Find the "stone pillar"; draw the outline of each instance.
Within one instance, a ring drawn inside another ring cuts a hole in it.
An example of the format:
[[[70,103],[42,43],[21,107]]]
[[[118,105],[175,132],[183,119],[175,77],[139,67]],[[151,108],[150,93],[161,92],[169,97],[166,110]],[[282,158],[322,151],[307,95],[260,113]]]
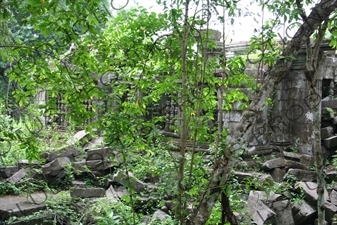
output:
[[[323,59],[319,63],[319,67],[316,72],[318,90],[320,90],[319,96],[311,96],[309,93],[309,85],[304,73],[303,69],[305,65],[306,57],[305,50],[302,50],[294,61],[291,68],[279,85],[277,85],[275,92],[276,96],[273,100],[273,107],[270,114],[268,116],[268,129],[271,135],[270,143],[277,145],[288,143],[299,153],[304,154],[313,155],[312,145],[313,143],[313,124],[312,120],[313,114],[310,104],[310,101],[314,101],[321,105],[322,87],[322,80],[328,66]],[[322,51],[319,57],[322,58]]]

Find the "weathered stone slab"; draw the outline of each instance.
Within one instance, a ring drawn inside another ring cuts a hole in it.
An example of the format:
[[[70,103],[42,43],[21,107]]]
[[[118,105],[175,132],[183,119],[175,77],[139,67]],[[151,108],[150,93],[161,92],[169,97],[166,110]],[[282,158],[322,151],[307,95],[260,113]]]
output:
[[[249,159],[247,159],[243,161],[237,164],[236,163],[235,169],[240,170],[238,171],[242,170],[246,170],[248,168],[252,168],[252,169],[254,168],[259,169],[260,167],[260,165],[255,160]]]
[[[292,210],[294,216],[293,217],[295,224],[301,224],[305,221],[309,220],[309,219],[314,217],[316,212],[316,209],[315,209],[306,202],[307,201],[301,200],[303,201],[299,204],[300,203],[294,203]]]
[[[138,193],[146,191],[148,189],[148,185],[145,183],[136,178],[130,171],[128,175],[120,171],[116,173],[113,178],[114,181],[119,183],[123,185],[124,187],[128,187],[128,185],[132,187],[136,193]]]
[[[273,153],[273,149],[272,147],[260,146],[255,146],[251,148],[250,148],[246,154],[244,155],[244,159],[246,155],[246,157],[250,157],[256,155],[261,156],[265,155],[269,155],[269,154]]]
[[[72,164],[74,171],[75,174],[78,175],[82,173],[96,171],[100,171],[105,170],[109,168],[112,168],[113,166],[110,162],[102,160],[95,160],[87,161],[83,160],[78,162],[73,162]]]
[[[333,99],[332,99],[325,98],[321,100],[321,107],[324,108],[324,107],[333,109],[337,109],[337,100]]]
[[[60,171],[65,169],[71,162],[69,158],[67,157],[59,157],[61,158],[57,158],[51,162],[48,163],[42,166],[43,174],[43,175],[47,176],[45,175],[55,176],[59,175]]]
[[[302,164],[306,166],[311,166],[313,162],[314,159],[313,158],[311,155],[301,154],[290,152],[284,151],[283,153],[286,160],[296,161],[301,163]]]
[[[83,145],[89,141],[91,140],[91,138],[90,134],[85,131],[86,130],[82,130],[78,132],[77,132],[74,136],[65,143],[68,145],[76,145],[78,143],[81,145]]]
[[[245,181],[248,179],[258,178],[258,182],[262,185],[258,188],[264,188],[262,187],[266,185],[269,186],[274,184],[274,181],[271,175],[267,174],[254,172],[252,173],[241,172],[235,171],[234,173],[238,178],[239,182]]]
[[[92,149],[87,151],[87,156],[86,161],[97,160],[107,160],[113,158],[113,161],[119,162],[119,160],[115,153],[116,153],[113,149],[106,147],[107,148],[102,148]]]
[[[115,201],[119,201],[119,197],[115,190],[114,189],[112,185],[106,190],[105,194],[106,196],[106,197]]]
[[[0,168],[0,177],[7,178],[11,177],[13,175],[17,172],[19,171],[19,167],[15,166],[8,166]]]
[[[270,222],[276,214],[275,212],[274,212],[268,207],[260,200],[257,198],[253,196],[249,196],[248,200],[247,201],[247,212],[251,217],[255,224],[260,225],[267,224],[267,221]]]
[[[296,188],[300,188],[299,187],[304,191],[306,198],[311,205],[316,206],[317,204],[318,195],[317,192],[317,184],[313,182],[298,182],[296,186]],[[324,197],[326,204],[329,200],[330,202],[329,195],[326,189],[324,191]]]
[[[38,168],[41,164],[41,163],[37,161],[33,161],[29,162],[31,161],[24,159],[20,160],[17,163],[17,164],[19,168],[19,169],[26,168]]]
[[[317,180],[317,173],[315,171],[311,171],[302,169],[289,169],[287,173],[285,174],[284,179],[288,176],[292,176],[293,177],[298,181],[309,182],[313,182]]]
[[[48,154],[45,158],[47,162],[50,162],[56,159],[57,158],[64,157],[68,157],[72,162],[76,160],[74,159],[81,154],[74,146],[70,146],[63,148],[59,150],[54,151],[49,153]]]
[[[74,188],[70,190],[70,195],[71,197],[86,198],[96,198],[105,197],[105,193],[106,193],[104,189],[102,188]]]
[[[282,182],[285,174],[286,174],[286,169],[280,168],[276,168],[272,170],[271,173],[270,173],[275,182]]]
[[[325,205],[325,218],[328,223],[331,223],[332,221],[332,219],[337,211],[337,206],[336,206],[329,202],[326,202]]]
[[[323,143],[326,148],[330,149],[337,146],[337,136],[334,136],[327,138],[323,140]]]
[[[158,221],[159,223],[159,221],[163,222],[172,217],[169,216],[169,215],[161,210],[156,210],[152,216],[151,221],[152,222]]]
[[[277,201],[273,202],[271,207],[276,214],[275,219],[275,224],[280,225],[295,225],[295,224],[292,213],[290,201],[288,200],[284,200],[282,201]]]
[[[333,129],[334,131],[333,127],[329,126],[329,127],[322,128],[321,131],[321,139],[325,139],[333,136],[334,135],[333,133]]]
[[[11,183],[16,183],[26,176],[27,175],[27,171],[25,169],[21,169],[18,171],[6,180]]]
[[[282,197],[282,195],[274,193],[274,192],[267,193],[263,191],[250,191],[249,196],[255,197],[256,198],[260,200],[264,203],[269,204],[267,203],[273,202],[277,200]]]
[[[46,198],[45,194],[42,201],[38,200],[37,194],[38,195],[40,195],[40,193],[34,193],[29,196],[31,197],[27,199],[27,196],[15,196],[9,195],[0,197],[0,221],[5,219],[9,219],[11,217],[18,217],[27,216],[32,214],[35,212],[46,209],[45,208],[44,202]],[[30,200],[34,198],[34,201]]]
[[[302,164],[302,163],[290,160],[285,160],[285,167],[288,168],[301,169],[305,169],[308,167]]]
[[[285,162],[284,158],[280,158],[282,157],[278,158],[277,158],[269,160],[262,164],[261,169],[265,171],[269,171],[275,168],[278,168],[285,167]]]
[[[84,182],[76,180],[75,179],[72,183],[74,188],[86,188],[86,184]]]
[[[116,195],[117,195],[119,199],[121,199],[125,196],[130,195],[130,194],[127,190],[127,189],[122,186],[119,187],[115,189],[114,188]]]
[[[335,181],[336,183],[337,179],[337,172],[336,170],[332,170],[327,172],[326,173],[326,180],[329,182]]]

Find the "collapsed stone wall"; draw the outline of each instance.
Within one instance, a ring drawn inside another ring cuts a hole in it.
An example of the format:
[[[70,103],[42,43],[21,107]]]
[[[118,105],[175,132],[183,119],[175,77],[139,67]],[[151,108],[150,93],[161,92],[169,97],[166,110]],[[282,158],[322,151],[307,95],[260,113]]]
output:
[[[322,115],[326,114],[327,108],[337,109],[337,103],[334,102],[334,95],[336,87],[337,77],[336,63],[337,59],[333,51],[324,42],[321,47],[320,59],[319,67],[317,71],[319,90],[321,90],[320,96],[310,96],[308,83],[305,77],[303,69],[305,64],[306,54],[305,49],[302,49],[293,63],[291,68],[280,83],[276,87],[271,97],[271,102],[267,103],[265,109],[257,120],[257,124],[255,124],[253,132],[247,141],[249,146],[273,145],[276,146],[291,146],[297,149],[298,153],[310,155],[313,155],[312,147],[313,139],[312,131],[313,127],[312,119],[313,113],[310,106],[310,98],[315,99],[322,107]],[[241,118],[243,111],[235,104],[232,112],[226,112],[224,116],[224,125],[234,132]],[[322,128],[331,126],[335,132],[337,122],[334,122],[335,115],[329,115],[330,118],[322,117]],[[258,66],[254,64],[247,64],[246,73],[255,77],[259,76]],[[247,94],[250,100],[254,99],[254,94],[250,92],[247,88],[241,87],[240,90]],[[329,142],[328,146],[331,151],[331,141],[327,140],[324,142]],[[263,70],[267,71],[267,67]]]

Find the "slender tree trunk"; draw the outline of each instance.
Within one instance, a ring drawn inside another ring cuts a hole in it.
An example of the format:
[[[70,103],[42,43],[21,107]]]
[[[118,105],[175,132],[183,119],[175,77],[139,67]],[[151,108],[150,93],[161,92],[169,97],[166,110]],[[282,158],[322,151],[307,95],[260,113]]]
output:
[[[195,211],[192,221],[192,225],[203,225],[207,222],[214,204],[218,201],[222,186],[226,184],[230,172],[238,160],[233,154],[244,146],[247,135],[251,134],[253,124],[255,123],[255,119],[263,110],[267,99],[271,94],[275,86],[279,83],[290,68],[293,60],[289,59],[282,59],[277,61],[275,66],[271,69],[270,74],[266,79],[261,89],[246,111],[244,113],[235,133],[230,138],[226,149],[225,149],[223,157],[215,163],[209,182],[207,190],[204,193]],[[282,54],[284,57],[296,57],[301,47],[319,26],[323,21],[327,19],[330,15],[337,7],[337,0],[323,0],[314,7],[313,6],[311,13],[303,23],[290,42],[284,50]]]
[[[310,104],[312,111],[313,134],[312,135],[314,156],[316,165],[317,178],[318,184],[317,190],[318,198],[317,203],[318,221],[318,225],[323,225],[325,222],[325,204],[324,193],[325,183],[323,171],[323,161],[321,145],[321,137],[320,133],[321,121],[321,103],[320,105],[321,94],[319,90],[321,88],[318,82],[317,71],[320,48],[321,43],[328,25],[328,20],[326,20],[323,25],[319,27],[319,30],[314,48],[312,49],[310,40],[308,37],[307,44],[307,50],[306,48],[307,55],[306,66],[304,71],[305,75],[308,80],[310,88],[309,93],[311,98],[310,100]]]
[[[186,57],[187,51],[187,46],[189,30],[188,22],[188,18],[189,0],[186,0],[185,5],[184,29],[183,33],[181,58],[182,60],[182,70],[181,89],[182,87],[181,98],[182,102],[181,109],[181,124],[180,147],[180,156],[178,176],[178,200],[176,208],[176,215],[179,219],[181,225],[185,225],[186,213],[186,199],[184,198],[185,192],[185,188],[183,183],[184,175],[185,163],[186,143],[188,138],[187,125],[188,121],[187,120],[186,110],[187,106],[186,107],[187,101],[187,73],[186,69],[187,55]]]
[[[226,217],[227,219],[231,225],[238,225],[238,222],[230,206],[230,202],[228,197],[224,191],[222,191],[221,195],[221,199],[222,213],[222,220],[221,225],[225,225],[226,221]]]
[[[323,170],[324,166],[323,161],[321,143],[321,104],[316,102],[315,99],[312,101],[313,119],[314,141],[313,145],[315,161],[316,165],[317,178],[318,186],[317,190],[318,198],[317,203],[318,221],[318,225],[324,225],[325,221],[325,201],[324,196],[325,182]],[[313,96],[320,92],[318,92],[317,86],[316,84],[316,89],[312,96]]]
[[[310,40],[308,37],[306,49],[307,55],[306,64],[304,72],[307,79],[310,87],[309,92],[309,96],[311,97],[310,102],[312,113],[313,132],[312,136],[313,144],[313,149],[316,167],[317,177],[317,181],[318,185],[317,190],[318,197],[317,204],[318,221],[318,225],[324,225],[325,221],[325,201],[324,197],[325,181],[323,171],[324,166],[323,161],[321,143],[321,91],[321,86],[319,83],[318,79],[320,79],[317,74],[318,60],[320,52],[320,47],[328,25],[328,18],[319,28],[314,48],[312,49]]]

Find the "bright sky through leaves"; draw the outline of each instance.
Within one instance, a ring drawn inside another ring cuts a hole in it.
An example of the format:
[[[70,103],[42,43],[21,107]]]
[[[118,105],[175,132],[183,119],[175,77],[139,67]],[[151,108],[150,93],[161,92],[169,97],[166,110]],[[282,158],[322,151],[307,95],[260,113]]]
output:
[[[272,14],[266,10],[262,10],[262,8],[255,3],[251,4],[252,0],[242,0],[238,3],[241,9],[241,16],[234,17],[234,23],[230,25],[231,18],[226,18],[225,21],[226,21],[225,28],[227,38],[226,39],[226,43],[233,43],[237,42],[248,41],[251,36],[254,35],[254,29],[261,31],[261,25],[267,20],[272,18]],[[130,1],[126,8],[141,6],[145,7],[151,11],[159,13],[159,12],[164,11],[162,7],[158,5],[156,0],[140,0],[136,1]],[[214,11],[212,13],[212,17],[210,25],[210,28],[218,30],[222,32],[223,30],[223,24],[216,18],[220,15],[221,17],[223,11],[222,7],[216,7],[218,14]],[[286,36],[286,30],[285,26],[274,27],[279,34],[282,38]],[[125,5],[126,0],[119,0],[117,5]],[[191,12],[195,12],[195,8],[192,7]],[[288,34],[292,34],[292,33],[288,31]],[[309,11],[309,8],[306,9]]]

